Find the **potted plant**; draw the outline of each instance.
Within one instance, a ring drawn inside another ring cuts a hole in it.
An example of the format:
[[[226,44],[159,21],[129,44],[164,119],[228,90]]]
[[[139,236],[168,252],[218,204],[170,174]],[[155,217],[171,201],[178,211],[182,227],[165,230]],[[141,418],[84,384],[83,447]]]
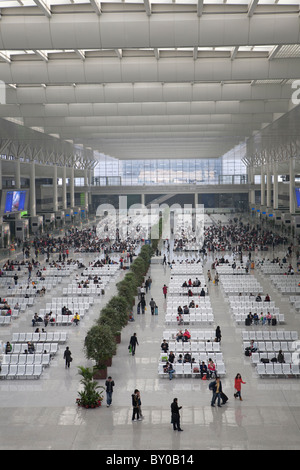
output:
[[[94,368],[94,378],[101,379],[106,378],[107,374],[108,361],[111,361],[112,356],[116,353],[116,343],[115,338],[111,330],[110,326],[103,324],[104,325],[95,324],[87,333],[84,343],[84,347],[85,353],[87,358],[94,360],[96,364]]]
[[[79,373],[83,378],[79,381],[83,386],[83,391],[78,392],[79,396],[76,400],[77,405],[86,408],[96,408],[100,406],[103,399],[103,393],[105,389],[103,386],[99,386],[97,382],[93,379],[93,369],[83,367],[79,365]]]
[[[107,306],[111,307],[116,310],[120,319],[120,324],[121,324],[123,328],[128,322],[129,316],[131,311],[127,304],[126,300],[123,296],[117,295],[113,297],[112,297],[108,303]]]
[[[108,305],[102,309],[100,316],[97,322],[98,325],[105,325],[109,326],[110,329],[114,336],[117,343],[119,343],[120,342],[121,330],[122,327],[119,315],[118,314],[117,310],[112,307]]]

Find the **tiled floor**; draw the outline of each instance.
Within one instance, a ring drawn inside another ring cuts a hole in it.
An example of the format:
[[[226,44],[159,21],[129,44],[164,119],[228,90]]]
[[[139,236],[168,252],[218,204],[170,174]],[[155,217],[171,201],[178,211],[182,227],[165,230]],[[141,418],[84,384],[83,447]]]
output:
[[[0,449],[14,449],[116,450],[139,450],[266,449],[300,449],[300,379],[260,379],[243,353],[241,332],[245,327],[235,325],[221,287],[211,284],[209,288],[216,325],[220,325],[222,332],[222,350],[227,373],[222,382],[224,390],[230,401],[221,408],[210,408],[211,393],[206,383],[196,378],[175,378],[171,381],[157,376],[157,368],[164,321],[164,310],[166,303],[162,291],[163,284],[169,282],[170,269],[159,264],[151,264],[150,272],[153,281],[151,292],[147,294],[147,303],[152,296],[159,306],[159,316],[151,316],[149,307],[144,315],[135,315],[135,322],[128,325],[122,332],[122,340],[109,372],[115,382],[112,406],[91,410],[80,409],[75,405],[80,379],[76,366],[89,364],[83,354],[82,346],[86,332],[97,317],[100,308],[115,291],[114,285],[103,299],[101,304],[95,304],[79,326],[63,327],[69,334],[68,344],[73,354],[74,360],[69,370],[65,369],[63,354],[65,346],[61,346],[57,355],[39,380],[0,380]],[[300,318],[291,307],[287,298],[282,298],[270,285],[268,277],[263,278],[256,270],[254,275],[259,279],[285,315],[286,323],[282,328],[300,331]],[[31,314],[27,314],[25,318],[14,321],[13,326],[0,329],[0,339],[9,340],[14,331],[31,331]],[[170,423],[170,405],[175,396],[182,407],[181,414],[183,433],[174,432]],[[141,391],[144,420],[132,423],[131,394],[136,387]],[[237,372],[241,373],[247,385],[243,385],[243,403],[233,398],[233,382]],[[128,339],[135,331],[140,342],[135,357],[128,355]],[[212,258],[208,257],[205,270],[210,269]],[[50,295],[58,295],[60,287]]]

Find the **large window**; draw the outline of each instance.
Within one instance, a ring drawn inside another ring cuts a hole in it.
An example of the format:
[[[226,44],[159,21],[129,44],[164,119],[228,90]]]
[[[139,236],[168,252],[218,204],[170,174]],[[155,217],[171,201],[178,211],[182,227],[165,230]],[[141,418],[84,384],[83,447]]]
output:
[[[94,171],[94,184],[99,185],[120,185],[124,186],[147,185],[209,184],[231,184],[245,181],[246,172],[246,168],[241,159],[242,151],[235,149],[232,151],[220,158],[200,159],[182,159],[122,160],[117,159],[103,155],[99,158],[99,162]]]

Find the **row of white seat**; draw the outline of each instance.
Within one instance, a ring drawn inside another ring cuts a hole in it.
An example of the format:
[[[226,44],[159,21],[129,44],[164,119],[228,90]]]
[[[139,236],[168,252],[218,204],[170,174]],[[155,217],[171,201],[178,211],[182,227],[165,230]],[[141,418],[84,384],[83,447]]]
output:
[[[211,341],[215,339],[215,330],[189,330],[189,331],[191,335],[192,339],[206,341]],[[167,341],[176,339],[176,335],[178,331],[179,330],[164,330],[163,333],[163,339],[166,339]]]
[[[100,285],[92,285],[86,288],[84,287],[77,287],[75,286],[67,288],[63,288],[63,295],[75,295],[84,296],[97,295],[103,295],[104,286]]]
[[[30,341],[37,342],[53,342],[62,343],[66,342],[67,338],[67,333],[62,331],[56,331],[54,332],[33,332],[26,332],[13,333],[12,336],[12,342],[14,343],[21,342],[26,342]]]
[[[12,321],[12,317],[10,316],[0,316],[0,326],[5,326],[10,325]]]
[[[0,373],[0,378],[5,379],[16,379],[20,378],[24,379],[38,379],[41,377],[43,370],[43,364],[27,364],[25,365],[2,365]]]
[[[247,314],[243,313],[245,314],[234,314],[235,320],[237,324],[242,323],[244,323],[247,316]],[[278,324],[284,324],[285,322],[285,318],[284,314],[280,314],[275,316]],[[267,325],[268,325],[268,322],[264,323]]]
[[[169,351],[184,352],[219,352],[221,351],[220,344],[219,342],[201,341],[198,342],[194,341],[189,342],[177,341],[170,341],[169,344]]]
[[[205,304],[201,304],[203,305],[200,305],[196,308],[189,308],[189,313],[186,313],[182,312],[182,315],[207,313],[208,314],[212,314],[213,312],[212,307]],[[178,307],[176,308],[177,307],[170,308],[172,307],[167,307],[166,312],[166,314],[171,314],[178,315]]]
[[[181,302],[184,300],[188,300],[185,298],[183,300],[183,297],[179,295],[175,296],[175,295],[170,296],[172,297],[168,297],[167,302],[167,306],[172,305],[170,306],[178,305],[176,306],[183,305],[185,305]],[[209,296],[200,296],[197,298],[196,305],[201,305],[199,304],[206,303],[211,304],[211,301]]]
[[[5,365],[35,365],[40,364],[46,367],[50,364],[51,356],[50,358],[50,353],[41,353],[29,354],[25,354],[21,353],[23,354],[7,354],[3,355],[2,364],[1,368]]]
[[[185,376],[190,377],[195,377],[200,375],[199,368],[199,365],[198,365],[194,363],[193,364],[189,363],[176,363],[175,362],[174,367],[175,372],[174,373],[175,377]],[[218,365],[217,363],[216,371],[217,375],[221,377],[225,375],[226,371],[224,363],[219,363]],[[164,363],[159,363],[158,368],[158,372],[159,376],[168,376],[164,370]],[[198,370],[196,373],[195,368],[199,369]]]
[[[196,364],[201,363],[203,362],[207,364],[209,360],[211,360],[216,364],[220,364],[224,363],[223,354],[222,352],[211,352],[213,351],[207,352],[196,352],[194,351],[190,353],[191,357],[191,358]],[[168,357],[168,353],[160,352],[160,355],[159,362],[163,362],[165,363]],[[183,352],[174,351],[175,358],[174,363],[177,363],[179,359],[179,356],[184,356]]]
[[[48,353],[53,355],[57,353],[58,349],[58,343],[51,342],[47,342],[43,343],[42,342],[36,343],[31,342],[33,343],[35,349],[35,353],[39,354]],[[24,354],[27,349],[28,351],[28,344],[26,343],[11,343],[12,349],[12,353],[9,354]]]
[[[300,370],[299,365],[295,364],[283,363],[285,364],[277,363],[269,363],[265,364],[261,363],[256,365],[256,370],[258,375],[261,376],[268,376],[272,377],[285,376],[292,376],[299,377],[300,375]]]
[[[272,352],[267,352],[269,353],[263,352],[255,352],[257,353],[252,353],[251,358],[251,364],[255,366],[260,363],[262,359],[267,359],[270,361],[275,358],[277,359],[278,355],[278,353]],[[284,352],[284,358],[285,362],[290,364],[292,363],[293,353],[289,352]]]
[[[207,323],[212,324],[214,321],[214,314],[198,313],[196,314],[184,314],[183,317],[184,324],[190,324]],[[168,324],[178,324],[177,318],[177,314],[166,314],[165,319],[165,323]]]
[[[257,348],[259,352],[277,352],[280,350],[285,351],[289,351],[294,352],[297,348],[297,342],[293,341],[258,341],[257,344]],[[249,347],[251,347],[251,343],[248,341],[244,341],[243,345],[245,349]]]
[[[50,318],[54,320],[53,322],[51,321],[49,321],[49,325],[53,326],[62,326],[66,325],[69,326],[73,325],[73,315],[65,315],[59,314],[55,314]],[[84,317],[85,316],[83,311],[77,310],[78,315],[79,313],[80,319],[81,321]],[[36,326],[43,322],[36,322],[35,325]],[[41,313],[40,314],[42,317]]]
[[[242,331],[242,335],[243,341],[259,340],[264,341],[272,340],[273,341],[297,341],[299,336],[297,331],[293,331],[275,330],[272,331],[268,330],[263,331],[261,330],[254,330],[252,331]]]

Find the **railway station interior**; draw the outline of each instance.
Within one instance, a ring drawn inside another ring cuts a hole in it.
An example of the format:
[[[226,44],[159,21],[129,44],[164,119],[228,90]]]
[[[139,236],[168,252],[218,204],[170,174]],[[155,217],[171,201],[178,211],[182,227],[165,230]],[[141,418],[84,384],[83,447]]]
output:
[[[205,450],[300,450],[300,359],[300,9],[299,0],[0,0],[0,450],[96,450],[115,455],[142,455],[142,451],[192,455]],[[100,351],[110,348],[112,337],[115,349],[101,377],[94,376],[102,398],[101,405],[90,409],[79,402],[84,387],[80,370],[95,370]],[[87,348],[93,332],[108,332],[102,341],[94,336],[95,349]],[[118,339],[113,321],[125,316]],[[106,389],[108,376],[114,383],[111,403]],[[175,397],[179,406],[180,425],[173,408]],[[135,350],[129,347],[132,337],[138,338]]]

